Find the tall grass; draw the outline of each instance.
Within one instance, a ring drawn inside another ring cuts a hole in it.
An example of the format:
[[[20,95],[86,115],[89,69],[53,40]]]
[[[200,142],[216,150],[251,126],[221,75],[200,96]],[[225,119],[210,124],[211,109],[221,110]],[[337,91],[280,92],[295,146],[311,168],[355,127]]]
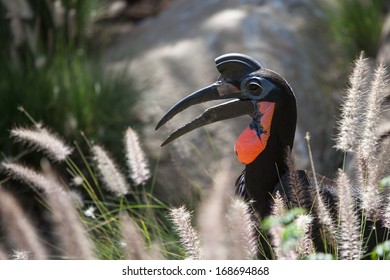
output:
[[[77,259],[86,259],[97,258],[102,259],[151,258],[157,257],[176,258],[180,251],[173,241],[174,237],[168,223],[168,216],[162,213],[168,211],[168,207],[145,190],[144,186],[148,181],[133,181],[130,189],[130,180],[123,175],[114,159],[99,145],[92,145],[87,157],[77,144],[72,149],[62,139],[45,128],[33,126],[32,128],[16,128],[11,130],[11,135],[19,141],[28,142],[34,150],[56,161],[62,150],[73,151],[56,163],[56,168],[47,160],[43,161],[39,170],[9,159],[3,162],[0,168],[7,177],[1,181],[2,207],[9,206],[1,212],[1,222],[6,231],[0,243],[3,243],[8,257],[14,258],[12,251],[25,252],[28,258]],[[16,199],[12,199],[12,195],[18,182],[34,188],[36,202],[44,206],[44,213],[35,214],[51,217],[45,221],[44,227],[50,229],[42,233],[43,229],[33,223],[29,225],[27,221],[31,220]],[[83,160],[84,167],[77,165],[71,158],[76,152]],[[12,215],[17,215],[19,223],[15,224],[9,217],[11,209],[16,209]],[[134,156],[134,146],[127,150],[127,158]],[[28,229],[25,233],[13,234],[22,226]],[[59,168],[63,168],[66,172],[55,172]],[[51,149],[54,140],[57,150]],[[140,147],[136,145],[136,152],[140,152]],[[148,253],[144,248],[150,248]],[[39,244],[33,246],[28,244]]]

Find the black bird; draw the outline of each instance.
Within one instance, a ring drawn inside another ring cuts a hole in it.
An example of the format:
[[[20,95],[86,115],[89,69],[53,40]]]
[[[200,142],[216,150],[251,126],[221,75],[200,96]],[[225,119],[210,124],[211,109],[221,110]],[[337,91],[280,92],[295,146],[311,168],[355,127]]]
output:
[[[222,99],[234,99],[219,105],[209,108],[203,114],[172,133],[162,144],[163,146],[183,135],[199,127],[219,121],[244,115],[248,115],[253,119],[237,139],[234,147],[238,160],[246,165],[236,183],[236,192],[252,203],[255,210],[262,217],[269,216],[274,193],[279,190],[287,200],[292,199],[293,194],[289,183],[288,166],[286,162],[286,157],[293,147],[297,120],[297,110],[296,99],[292,89],[286,80],[279,74],[271,70],[263,68],[260,63],[248,56],[236,53],[230,53],[216,58],[215,62],[220,75],[216,82],[200,90],[193,93],[181,100],[165,113],[157,125],[156,129],[162,126],[178,113],[193,105],[208,101]],[[306,206],[310,208],[314,203],[312,183],[313,173],[301,170],[296,173],[300,183]],[[321,193],[326,203],[330,205],[336,219],[336,194],[333,181],[316,175],[322,183]],[[313,226],[314,241],[318,251],[323,251],[323,241],[319,233],[319,224]],[[269,258],[269,251],[265,257]]]
[[[157,125],[156,130],[181,111],[192,105],[211,100],[233,98],[236,99],[208,109],[199,117],[175,131],[163,142],[163,146],[186,133],[202,126],[219,121],[244,115],[252,116],[252,121],[239,137],[235,144],[235,150],[238,160],[246,164],[245,169],[237,181],[237,192],[254,202],[254,206],[262,218],[269,214],[271,199],[271,195],[279,184],[281,176],[287,172],[286,158],[286,150],[292,149],[294,140],[297,118],[297,109],[295,96],[291,88],[285,79],[275,72],[262,67],[260,63],[246,55],[233,53],[220,56],[215,60],[216,66],[221,75],[215,83],[188,96],[177,103],[163,116]]]

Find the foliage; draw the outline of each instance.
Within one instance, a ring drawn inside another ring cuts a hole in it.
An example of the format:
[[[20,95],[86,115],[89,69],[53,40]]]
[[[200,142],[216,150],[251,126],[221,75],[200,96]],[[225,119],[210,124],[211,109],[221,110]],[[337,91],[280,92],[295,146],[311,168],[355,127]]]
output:
[[[375,260],[377,259],[381,259],[390,260],[390,241],[387,241],[383,243],[378,245],[371,254],[371,258]]]
[[[363,51],[370,57],[375,57],[379,47],[381,31],[384,19],[383,13],[386,2],[385,0],[336,0],[334,4],[324,8],[335,39],[340,43],[344,50],[346,55],[351,59],[355,58],[360,53],[358,52]]]
[[[94,0],[78,1],[64,0],[60,1],[16,1],[6,6],[0,2],[0,16],[1,26],[0,39],[5,45],[0,50],[0,56],[2,63],[0,70],[0,109],[2,116],[0,123],[0,146],[4,148],[2,152],[11,151],[7,139],[7,129],[17,124],[21,126],[26,123],[25,119],[17,110],[19,106],[23,106],[35,119],[42,121],[68,139],[80,140],[80,131],[106,144],[112,144],[120,135],[123,128],[134,123],[135,118],[132,112],[132,108],[138,96],[132,82],[118,76],[112,78],[101,72],[100,64],[95,49],[88,49],[88,35],[90,31],[92,9]],[[114,151],[117,155],[120,151]]]
[[[108,174],[117,163],[105,153],[102,164],[101,154],[97,154],[92,158],[83,152],[79,145],[70,147],[61,139],[39,123],[32,128],[11,130],[11,135],[20,142],[31,143],[33,149],[56,161],[56,164],[43,158],[40,170],[24,165],[5,160],[0,166],[0,170],[8,176],[0,182],[0,205],[7,205],[20,210],[18,218],[32,223],[20,229],[20,223],[4,223],[10,220],[5,208],[0,208],[0,221],[5,229],[5,234],[0,241],[0,250],[22,252],[26,254],[16,254],[28,258],[73,259],[95,258],[102,259],[149,258],[177,258],[181,250],[174,241],[174,236],[168,222],[168,206],[153,196],[151,190],[155,181],[143,175],[143,182],[131,173],[140,174],[138,170],[130,170],[129,178],[137,178],[127,181],[124,191],[118,192],[112,189],[118,178],[125,180],[119,168],[112,174]],[[42,225],[34,225],[34,220],[30,219],[24,209],[19,206],[19,200],[11,198],[16,191],[17,181],[31,187],[34,191],[35,202],[29,199],[29,203],[38,203],[44,206],[43,213],[36,214],[51,217],[44,222],[43,228],[51,229],[40,233]],[[134,142],[131,149],[127,149],[127,158],[136,157],[138,162],[142,162],[142,173],[147,169],[146,159],[138,154],[140,150],[139,142]],[[40,251],[36,252],[37,246],[30,245],[29,239],[23,236],[38,236],[42,233],[46,238],[39,248]],[[83,160],[78,165],[72,158],[76,156]],[[15,228],[13,235],[7,230],[11,227]],[[94,154],[96,145],[91,148],[90,153]],[[132,236],[127,236],[127,232],[132,232]],[[12,253],[2,254],[12,257]],[[133,252],[135,247],[139,248],[137,252]],[[21,238],[29,240],[23,243]],[[79,213],[75,216],[71,213]],[[129,227],[135,228],[129,231]],[[67,151],[65,155],[62,151]]]

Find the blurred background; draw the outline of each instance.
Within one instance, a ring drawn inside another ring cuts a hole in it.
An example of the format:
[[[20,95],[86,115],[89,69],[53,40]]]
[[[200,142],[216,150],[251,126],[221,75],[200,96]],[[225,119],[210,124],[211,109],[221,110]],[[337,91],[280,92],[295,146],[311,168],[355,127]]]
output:
[[[9,137],[9,130],[14,127],[31,125],[31,121],[17,109],[21,106],[36,120],[50,127],[70,143],[86,146],[83,135],[91,141],[101,143],[111,152],[117,161],[124,161],[122,140],[125,129],[130,125],[137,130],[154,172],[155,193],[169,204],[179,204],[197,197],[201,189],[211,186],[216,172],[223,166],[232,169],[225,171],[238,176],[244,167],[234,158],[233,146],[236,138],[249,122],[248,117],[217,123],[186,135],[163,149],[159,145],[171,131],[200,113],[211,104],[200,105],[189,109],[178,118],[172,120],[171,125],[156,132],[155,125],[164,112],[184,96],[216,80],[218,76],[213,60],[218,56],[230,52],[244,53],[258,60],[266,67],[281,73],[291,85],[297,97],[299,114],[294,152],[298,168],[307,168],[308,160],[304,137],[308,130],[311,134],[315,164],[318,172],[331,177],[342,163],[342,155],[333,148],[340,101],[353,60],[363,51],[373,64],[380,61],[390,65],[390,2],[385,0],[132,0],[0,0],[0,146],[3,159],[23,152],[22,148],[13,144]],[[389,116],[383,116],[382,135],[389,134]],[[227,161],[232,165],[221,164]]]

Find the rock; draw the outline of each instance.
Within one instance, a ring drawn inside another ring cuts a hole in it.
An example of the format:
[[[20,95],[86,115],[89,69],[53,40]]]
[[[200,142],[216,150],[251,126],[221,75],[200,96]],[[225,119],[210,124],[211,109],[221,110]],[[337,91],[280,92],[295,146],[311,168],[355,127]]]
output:
[[[381,36],[381,44],[380,48],[378,52],[377,59],[380,62],[382,62],[388,65],[390,65],[390,12],[389,12],[386,18],[382,29]]]
[[[388,71],[390,71],[390,10],[386,17],[386,19],[382,29],[382,40],[380,48],[378,52],[377,61],[379,63],[384,63],[387,67]],[[381,122],[380,133],[383,135],[390,136],[390,111],[385,109],[382,117]],[[388,91],[387,98],[385,102],[385,108],[387,108],[390,104],[390,91]]]
[[[386,17],[382,30],[381,37],[382,37],[381,41],[381,45],[377,57],[377,63],[384,63],[387,67],[388,71],[390,71],[390,9]],[[390,138],[390,110],[384,110],[380,120],[380,126],[378,132],[383,141],[385,138]],[[390,90],[389,90],[386,97],[383,108],[389,108],[390,104]]]
[[[200,0],[194,1],[176,0],[163,12],[156,17],[146,20],[129,32],[121,35],[116,44],[109,49],[105,55],[105,68],[108,72],[121,73],[125,71],[138,82],[142,96],[138,109],[139,118],[144,124],[143,139],[149,153],[154,160],[160,159],[159,171],[157,177],[159,185],[158,191],[164,192],[170,200],[181,201],[183,196],[188,198],[194,190],[193,186],[202,188],[212,185],[213,175],[219,167],[221,161],[233,161],[232,170],[225,171],[239,175],[243,166],[236,161],[233,150],[235,139],[249,122],[247,117],[217,123],[195,131],[183,137],[168,147],[161,149],[159,145],[171,131],[198,115],[211,104],[203,104],[187,110],[172,120],[167,129],[154,130],[155,125],[164,112],[180,99],[190,93],[215,81],[219,74],[214,66],[214,59],[220,55],[231,52],[240,52],[253,57],[261,62],[264,66],[280,73],[289,81],[297,96],[299,111],[295,150],[298,168],[307,168],[308,164],[304,136],[306,131],[310,131],[317,170],[327,175],[336,168],[334,145],[332,141],[335,118],[335,105],[331,93],[335,91],[332,57],[329,51],[325,20],[317,1],[307,0]]]

